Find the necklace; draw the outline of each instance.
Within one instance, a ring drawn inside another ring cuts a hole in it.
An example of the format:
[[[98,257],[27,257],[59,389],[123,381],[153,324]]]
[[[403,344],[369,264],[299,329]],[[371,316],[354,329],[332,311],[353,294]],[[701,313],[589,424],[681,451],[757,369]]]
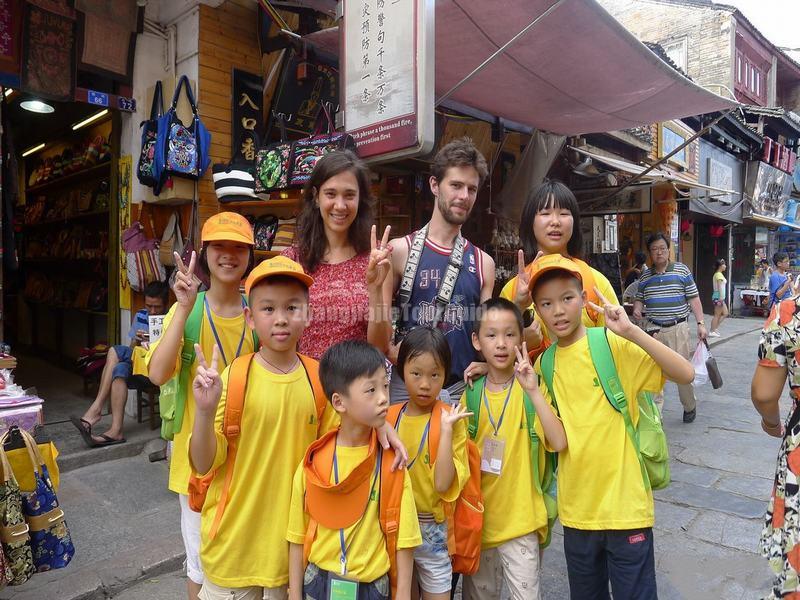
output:
[[[298,360],[297,356],[295,356],[295,359],[288,370],[284,370],[270,362],[270,361],[263,356],[263,354],[259,353],[263,361],[269,365],[269,366],[283,374],[288,374],[293,371],[296,365]]]
[[[487,380],[492,384],[501,386],[504,391],[513,381],[514,377],[512,374],[511,378],[504,382],[499,382],[493,381],[487,374]]]

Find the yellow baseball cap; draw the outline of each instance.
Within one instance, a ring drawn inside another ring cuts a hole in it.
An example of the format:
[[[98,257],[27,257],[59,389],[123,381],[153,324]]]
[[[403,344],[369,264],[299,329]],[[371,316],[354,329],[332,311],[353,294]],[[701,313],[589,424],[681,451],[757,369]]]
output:
[[[563,270],[568,272],[582,282],[582,277],[580,269],[574,261],[559,254],[549,254],[541,257],[537,260],[533,262],[529,268],[529,289],[532,293],[535,285],[538,279],[547,272],[557,270]]]
[[[230,212],[221,212],[209,218],[203,225],[201,238],[203,243],[214,241],[227,241],[243,243],[254,247],[254,236],[252,227],[246,218],[238,213]]]
[[[284,256],[278,256],[263,261],[254,268],[250,273],[245,282],[245,293],[249,296],[251,288],[258,282],[265,278],[277,276],[288,276],[296,279],[308,288],[314,283],[313,278],[305,273],[300,264]]]

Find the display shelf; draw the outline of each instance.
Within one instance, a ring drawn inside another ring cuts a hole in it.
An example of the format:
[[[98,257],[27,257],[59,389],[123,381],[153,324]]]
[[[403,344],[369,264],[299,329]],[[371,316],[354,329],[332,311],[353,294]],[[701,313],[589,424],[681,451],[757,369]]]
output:
[[[270,209],[284,209],[299,208],[301,203],[299,199],[282,199],[278,200],[263,200],[255,201],[233,202],[220,203],[220,208],[231,208],[242,209],[247,208]]]
[[[108,208],[103,210],[91,211],[81,213],[58,219],[53,219],[36,223],[25,224],[25,228],[35,228],[54,225],[63,225],[68,223],[105,215],[107,216],[109,212]]]
[[[111,161],[106,161],[97,165],[70,174],[51,181],[26,188],[26,193],[40,193],[48,191],[52,189],[56,189],[68,183],[102,174],[103,171],[110,172]]]
[[[256,257],[265,258],[272,258],[279,255],[283,251],[263,250],[255,250],[254,253]]]

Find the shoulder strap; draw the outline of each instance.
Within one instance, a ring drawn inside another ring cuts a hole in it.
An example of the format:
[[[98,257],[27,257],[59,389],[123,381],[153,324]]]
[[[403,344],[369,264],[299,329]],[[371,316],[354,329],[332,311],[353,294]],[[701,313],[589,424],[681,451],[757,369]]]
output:
[[[481,395],[487,377],[483,376],[473,382],[472,387],[468,386],[465,389],[465,393],[468,412],[473,414],[469,417],[468,428],[469,437],[474,441],[477,437],[481,404]]]
[[[196,117],[197,115],[197,107],[188,77],[186,75],[182,75],[175,89],[171,106],[172,110],[177,109],[177,104],[181,89],[185,86],[187,96],[193,112]]]
[[[436,310],[432,326],[437,327],[444,317],[446,309],[450,302],[463,262],[465,243],[463,236],[459,233],[456,238],[454,246],[449,257],[448,264],[445,274],[440,284],[436,298]],[[480,261],[480,255],[476,258]]]
[[[250,369],[255,353],[251,353],[236,358],[231,364],[228,376],[226,400],[223,422],[223,433],[227,440],[228,446],[225,464],[225,477],[209,534],[209,538],[213,540],[217,534],[226,505],[228,501],[238,446],[238,440],[241,430],[241,423]]]
[[[186,398],[188,393],[191,367],[195,359],[195,351],[194,346],[199,340],[202,321],[205,292],[199,292],[194,305],[185,323],[183,335],[184,341],[180,356],[181,362],[178,378],[178,390],[176,398],[174,432],[181,431]]]
[[[438,399],[433,408],[430,419],[430,424],[427,443],[429,451],[430,464],[434,465],[436,460],[440,436],[442,409],[444,405]]]
[[[555,356],[557,344],[553,343],[542,353],[540,361],[540,367],[542,374],[542,378],[544,381],[546,386],[552,403],[558,412],[557,401],[554,391],[553,382],[554,374]]]
[[[428,224],[417,231],[410,246],[404,269],[400,287],[398,291],[399,307],[402,315],[408,302],[409,303],[413,289],[413,285],[421,257],[428,229]]]
[[[604,326],[594,328],[587,328],[587,332],[590,354],[600,383],[609,402],[622,416],[626,431],[636,451],[646,488],[650,487],[649,480],[640,450],[638,433],[633,425],[628,402],[617,372],[607,336],[607,330]]]
[[[162,81],[158,80],[155,85],[150,114],[150,120],[156,120],[164,113],[163,102]]]
[[[297,354],[306,373],[307,378],[312,389],[317,413],[317,424],[318,432],[321,425],[322,419],[328,400],[321,383],[319,376],[319,363],[315,360],[307,356],[299,354]]]
[[[409,403],[405,402],[390,405],[386,417],[386,421],[391,424],[393,428],[397,429],[399,425],[401,415],[403,408]]]
[[[399,470],[392,472],[391,468],[395,453],[391,449],[387,450],[379,448],[380,471],[379,520],[386,539],[386,547],[390,560],[390,569],[389,574],[392,593],[390,597],[396,597],[397,579],[397,568],[396,559],[404,481],[405,471]]]

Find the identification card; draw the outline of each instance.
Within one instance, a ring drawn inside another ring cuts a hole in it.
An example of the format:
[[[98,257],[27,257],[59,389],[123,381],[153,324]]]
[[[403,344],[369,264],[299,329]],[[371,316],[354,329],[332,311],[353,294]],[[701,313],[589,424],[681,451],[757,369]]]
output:
[[[358,582],[341,579],[331,575],[329,593],[329,600],[357,600],[358,596]]]
[[[485,438],[483,446],[483,450],[481,458],[481,471],[485,473],[501,476],[504,455],[505,441],[501,438],[490,437]]]

